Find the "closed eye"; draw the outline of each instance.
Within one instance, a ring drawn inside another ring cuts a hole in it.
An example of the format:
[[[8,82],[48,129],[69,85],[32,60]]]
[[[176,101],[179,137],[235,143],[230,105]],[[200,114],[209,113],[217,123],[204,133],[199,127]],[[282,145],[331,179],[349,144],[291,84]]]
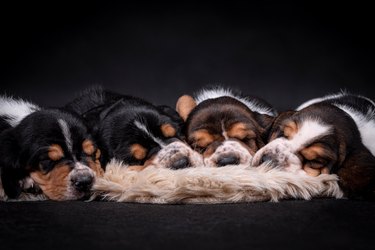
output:
[[[312,160],[306,160],[306,164],[310,165],[309,166],[309,167],[314,168],[320,168],[324,167],[327,163],[327,161],[322,159],[316,159]]]
[[[64,163],[65,164],[69,164],[73,161],[68,159],[64,159],[56,160],[56,161],[48,159],[43,159],[45,160],[40,160],[39,163],[40,170],[41,170],[45,173],[47,173],[52,170],[55,166],[55,165]]]
[[[193,150],[194,150],[200,153],[203,153],[206,149],[209,145],[207,145],[207,147],[202,147],[195,143],[193,143],[192,146]]]

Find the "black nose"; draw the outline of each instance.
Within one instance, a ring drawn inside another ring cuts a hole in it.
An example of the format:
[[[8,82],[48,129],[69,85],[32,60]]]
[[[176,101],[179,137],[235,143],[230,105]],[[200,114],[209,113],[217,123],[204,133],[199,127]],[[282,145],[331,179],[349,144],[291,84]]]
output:
[[[182,157],[174,161],[170,166],[171,169],[178,169],[185,168],[189,166],[190,162],[188,157],[184,156],[185,157]]]
[[[72,178],[72,182],[76,190],[83,192],[84,191],[89,191],[93,183],[94,178],[90,175],[80,175],[73,179]]]
[[[238,165],[240,163],[240,159],[236,156],[224,156],[218,159],[220,160],[217,161],[217,165],[220,167],[228,165]]]
[[[273,162],[274,160],[274,159],[271,155],[267,154],[264,154],[261,158],[259,164],[259,165],[266,162]]]

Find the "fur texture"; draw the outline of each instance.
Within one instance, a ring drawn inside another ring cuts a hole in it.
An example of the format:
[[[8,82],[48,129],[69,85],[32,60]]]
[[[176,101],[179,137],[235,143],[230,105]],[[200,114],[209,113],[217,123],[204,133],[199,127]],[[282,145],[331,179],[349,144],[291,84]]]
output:
[[[244,165],[215,168],[200,167],[175,170],[151,166],[140,172],[129,170],[119,162],[113,161],[108,166],[103,178],[97,179],[93,189],[93,199],[99,197],[107,200],[121,202],[160,203],[160,204],[191,203],[207,204],[220,203],[250,202],[263,201],[277,201],[291,198],[308,200],[314,197],[330,197],[341,198],[343,195],[337,183],[337,176],[324,174],[317,177],[311,177],[303,172],[291,173],[265,165],[255,168]]]
[[[103,178],[97,178],[94,186],[92,199],[99,198],[106,200],[120,202],[155,203],[164,204],[189,203],[207,204],[224,203],[270,201],[276,202],[283,199],[303,199],[307,200],[317,197],[327,197],[342,198],[343,194],[337,183],[337,176],[324,174],[317,177],[311,177],[303,173],[292,173],[265,165],[255,168],[243,165],[218,168],[211,168],[203,167],[174,170],[151,166],[140,172],[127,169],[124,165],[117,161],[113,161],[108,164]],[[43,195],[26,193],[22,193],[16,201],[35,201],[48,199]],[[0,180],[0,200],[14,201],[7,198],[2,189]]]

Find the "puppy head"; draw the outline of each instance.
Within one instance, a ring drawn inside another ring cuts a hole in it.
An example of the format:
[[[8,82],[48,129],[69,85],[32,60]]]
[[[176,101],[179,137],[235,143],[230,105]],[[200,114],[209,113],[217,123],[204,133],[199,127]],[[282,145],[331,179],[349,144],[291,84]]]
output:
[[[294,172],[299,172],[303,170],[308,174],[314,176],[331,173],[337,173],[340,178],[340,184],[348,196],[358,196],[358,194],[369,194],[375,190],[375,158],[362,143],[360,134],[355,123],[345,112],[334,106],[327,104],[315,104],[297,112],[294,111],[281,114],[275,121],[270,136],[270,142],[256,153],[253,159],[252,163],[255,167],[263,162],[269,161],[276,166]]]
[[[301,113],[288,112],[280,115],[276,120],[269,136],[271,142],[257,152],[253,159],[253,165],[258,165],[265,161],[272,161],[272,163],[280,167],[283,167],[291,171],[297,171],[304,168],[309,173],[313,174],[313,169],[319,170],[323,170],[322,163],[327,167],[332,168],[333,164],[337,161],[337,157],[338,141],[334,133],[334,126],[325,122],[319,117],[313,116],[309,117]]]
[[[264,137],[270,124],[272,123],[273,118],[270,116],[251,111],[244,103],[230,96],[224,96],[205,100],[197,105],[195,101],[192,97],[186,95],[179,98],[176,109],[185,121],[185,132],[188,143],[197,151],[203,154],[205,165],[218,167],[228,165],[249,163],[256,151],[264,145]]]
[[[86,129],[82,122],[78,119],[69,114],[56,110],[45,110],[35,112],[25,118],[15,127],[4,131],[1,135],[2,144],[0,148],[1,157],[0,162],[2,170],[1,178],[4,190],[9,198],[16,198],[23,190],[32,186],[36,189],[40,189],[47,197],[53,200],[64,200],[81,199],[87,195],[97,175],[102,175],[103,171],[99,162],[100,151],[87,133]],[[34,183],[27,182],[27,188],[24,180],[29,180],[30,177]]]
[[[176,111],[166,106],[162,106],[156,107],[150,105],[141,107],[134,107],[131,111],[123,109],[113,113],[105,120],[102,123],[100,134],[103,135],[106,144],[105,148],[109,148],[112,153],[108,158],[116,158],[131,166],[141,166],[145,167],[149,165],[163,166],[168,168],[175,169],[203,165],[199,164],[200,158],[188,145],[183,142],[183,137],[181,133],[182,120]]]

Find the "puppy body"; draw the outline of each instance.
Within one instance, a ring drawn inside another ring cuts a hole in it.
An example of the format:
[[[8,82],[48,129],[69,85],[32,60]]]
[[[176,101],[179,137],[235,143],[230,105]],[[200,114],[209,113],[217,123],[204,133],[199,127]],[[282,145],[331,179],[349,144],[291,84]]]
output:
[[[79,199],[87,195],[96,175],[103,173],[97,158],[100,153],[87,131],[86,127],[80,119],[71,113],[58,109],[42,109],[31,103],[7,97],[0,97],[1,108],[0,115],[1,126],[0,139],[0,162],[2,186],[8,198],[13,199],[18,198],[22,191],[41,192],[50,199],[59,200]]]
[[[248,164],[257,150],[264,145],[263,139],[269,126],[277,112],[271,106],[261,99],[253,97],[246,97],[236,94],[231,90],[218,87],[219,88],[205,89],[199,92],[195,97],[185,96],[180,97],[177,103],[177,110],[185,120],[185,133],[188,141],[192,147],[203,154],[205,165],[214,167],[238,164]]]
[[[313,99],[299,106],[296,110],[299,111],[313,104],[318,103],[324,103],[336,106],[348,114],[354,120],[361,135],[361,139],[363,144],[370,150],[373,155],[375,155],[375,104],[373,101],[366,97],[358,95],[353,95],[344,92],[333,95],[331,95],[320,98]]]
[[[92,130],[100,145],[103,150],[102,164],[105,165],[112,159],[120,160],[138,170],[151,164],[176,169],[191,166],[199,166],[202,160],[200,156],[192,150],[182,141],[181,128],[183,122],[177,113],[172,109],[166,106],[156,106],[142,99],[136,97],[119,94],[107,91],[98,86],[87,90],[65,108],[75,111],[84,118]]]
[[[344,93],[337,94],[311,100],[301,105],[294,111],[283,113],[275,120],[269,138],[270,142],[254,155],[253,165],[256,166],[265,161],[269,161],[290,171],[295,171],[299,172],[303,170],[309,174],[314,176],[324,173],[336,173],[340,178],[340,185],[348,197],[356,198],[361,197],[370,198],[374,197],[375,185],[375,160],[374,153],[375,127],[374,102],[365,97]]]

